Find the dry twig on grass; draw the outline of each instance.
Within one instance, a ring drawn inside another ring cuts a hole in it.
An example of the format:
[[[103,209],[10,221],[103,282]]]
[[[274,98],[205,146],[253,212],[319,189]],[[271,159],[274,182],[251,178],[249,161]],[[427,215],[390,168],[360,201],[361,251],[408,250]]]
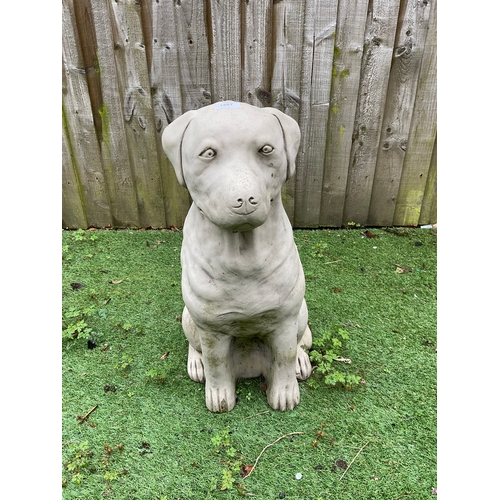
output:
[[[269,410],[261,412],[245,417],[245,419],[244,420],[252,418],[260,415],[269,413]]]
[[[361,452],[370,442],[369,440],[367,443],[366,443],[361,447],[356,455],[350,463],[340,478],[339,481],[341,481],[344,476],[347,472],[353,463]]]
[[[98,406],[97,403],[92,409],[88,411],[86,415],[83,417],[82,418],[79,414],[77,417],[77,421],[78,420],[80,424],[81,423],[85,421],[87,421],[88,418],[93,411],[95,411]]]
[[[278,442],[282,439],[290,436],[300,434],[304,434],[304,432],[292,432],[282,436],[273,442],[265,446],[258,456],[251,470],[248,475],[243,478],[244,479],[248,478],[252,473],[255,469],[258,462],[263,453],[270,447]]]

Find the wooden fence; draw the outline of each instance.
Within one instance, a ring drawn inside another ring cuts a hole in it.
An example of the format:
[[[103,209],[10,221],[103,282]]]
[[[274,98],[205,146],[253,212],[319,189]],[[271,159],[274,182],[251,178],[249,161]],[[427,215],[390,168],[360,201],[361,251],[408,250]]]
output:
[[[161,147],[161,134],[166,125],[183,113],[221,100],[243,101],[258,106],[274,106],[298,120],[302,134],[296,175],[282,190],[287,212],[295,228],[338,227],[354,222],[367,226],[413,225],[436,223],[436,0],[62,0],[63,121],[62,201],[63,227],[181,227],[190,202],[187,191],[178,185],[175,174]]]

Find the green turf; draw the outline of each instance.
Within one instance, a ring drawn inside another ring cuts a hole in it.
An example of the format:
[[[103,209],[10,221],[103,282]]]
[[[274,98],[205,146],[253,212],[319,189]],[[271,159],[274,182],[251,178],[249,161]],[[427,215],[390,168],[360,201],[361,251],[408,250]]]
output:
[[[238,404],[229,414],[211,414],[205,407],[203,386],[190,380],[186,373],[187,345],[179,320],[182,312],[180,252],[182,233],[170,231],[63,231],[63,310],[67,325],[84,318],[97,347],[90,349],[84,337],[62,341],[63,399],[62,426],[63,498],[89,500],[108,498],[133,500],[239,498],[241,494],[257,499],[430,499],[436,485],[436,234],[427,229],[371,229],[370,239],[359,229],[343,230],[294,231],[305,272],[310,326],[313,334],[341,326],[350,333],[341,353],[353,363],[340,367],[362,377],[363,383],[352,389],[326,387],[317,371],[311,381],[301,382],[301,403],[295,410],[283,413],[270,410],[260,380],[238,381]],[[245,479],[228,469],[253,464],[268,444],[251,475]],[[90,316],[70,319],[69,312],[80,313],[92,307]],[[228,477],[234,480],[230,488],[222,490]],[[97,405],[86,421],[78,421]],[[299,432],[276,442],[281,436]]]

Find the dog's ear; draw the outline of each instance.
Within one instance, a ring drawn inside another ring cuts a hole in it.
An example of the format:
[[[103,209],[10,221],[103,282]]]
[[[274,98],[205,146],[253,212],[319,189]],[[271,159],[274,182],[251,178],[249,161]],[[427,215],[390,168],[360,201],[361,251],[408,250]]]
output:
[[[294,119],[275,108],[267,107],[261,109],[272,114],[276,117],[282,129],[284,138],[286,155],[287,155],[287,180],[295,174],[295,160],[299,148],[301,135],[299,125]]]
[[[163,149],[175,170],[176,176],[180,185],[186,186],[183,173],[182,164],[182,143],[185,132],[189,124],[194,117],[196,112],[194,109],[183,114],[168,125],[164,130],[162,134],[162,145]]]

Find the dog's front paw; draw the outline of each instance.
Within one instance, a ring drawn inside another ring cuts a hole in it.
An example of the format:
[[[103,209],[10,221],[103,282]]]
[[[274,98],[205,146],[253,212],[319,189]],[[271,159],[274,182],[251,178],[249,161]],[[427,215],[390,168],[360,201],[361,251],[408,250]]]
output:
[[[293,409],[300,403],[300,394],[299,387],[296,377],[287,384],[272,384],[267,390],[267,399],[270,406],[275,410],[284,411]]]
[[[206,398],[206,406],[211,412],[220,413],[225,413],[230,411],[234,408],[236,401],[236,397],[235,388],[230,386],[214,387],[210,387],[207,383],[205,392]]]

